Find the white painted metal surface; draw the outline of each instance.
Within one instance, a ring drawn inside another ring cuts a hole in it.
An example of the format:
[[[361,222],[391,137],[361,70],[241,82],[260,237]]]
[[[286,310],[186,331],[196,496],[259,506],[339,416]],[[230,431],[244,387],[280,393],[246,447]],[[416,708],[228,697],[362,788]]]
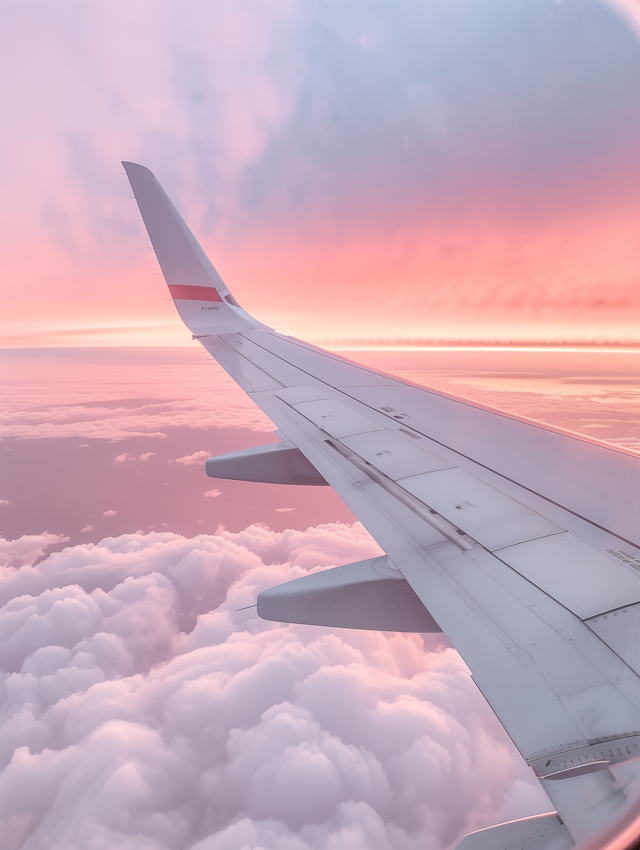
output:
[[[568,533],[564,533],[515,545],[501,550],[499,557],[583,619],[623,606],[640,602],[640,576],[578,540]]]
[[[341,442],[361,457],[394,480],[448,468],[452,465],[413,442],[408,438],[390,430],[383,430],[341,438]]]
[[[320,380],[334,387],[393,386],[394,379],[381,375],[358,364],[348,362],[328,352],[322,351],[298,340],[270,333],[256,333],[251,337],[255,342],[282,360],[293,363],[301,370],[307,373],[309,377]]]
[[[391,407],[406,415],[405,423],[451,450],[523,486],[632,542],[638,542],[638,512],[634,494],[640,493],[640,458],[590,442],[584,438],[559,433],[548,426],[520,421],[515,417],[480,408],[466,401],[446,397],[439,393],[405,385],[399,380],[393,387],[367,387],[344,390],[347,394],[375,410]]]
[[[303,386],[308,384],[308,375],[293,365],[283,361],[273,355],[264,353],[262,356],[251,358],[251,363],[272,376],[284,386]]]
[[[486,526],[506,525],[510,522],[530,515],[531,511],[524,505],[508,497],[459,469],[447,469],[403,479],[399,483],[410,492],[481,542],[482,531]]]
[[[293,405],[302,402],[331,398],[333,393],[328,386],[321,383],[311,385],[286,387],[278,391],[277,397],[288,404]]]
[[[357,412],[350,407],[333,399],[323,399],[318,401],[304,402],[294,405],[296,410],[328,434],[337,437],[341,437],[373,431],[382,430],[382,426],[377,424],[369,418]]]
[[[248,360],[223,341],[216,337],[209,336],[201,341],[210,353],[215,356],[228,373],[241,385],[246,392],[257,392],[280,389],[282,385],[271,375],[261,369],[254,363]]]
[[[599,636],[631,667],[640,674],[640,605],[632,605],[616,609],[595,617],[586,621],[588,626]]]
[[[405,478],[399,481],[402,486],[454,523],[491,551],[536,538],[552,535],[565,531],[560,526],[533,512],[527,507],[459,469],[450,469],[442,472]]]

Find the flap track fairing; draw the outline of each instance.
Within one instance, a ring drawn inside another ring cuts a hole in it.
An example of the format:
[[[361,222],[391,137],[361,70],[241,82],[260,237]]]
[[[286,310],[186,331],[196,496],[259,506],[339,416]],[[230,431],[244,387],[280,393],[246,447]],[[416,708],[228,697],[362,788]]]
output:
[[[441,629],[403,576],[386,556],[369,559],[329,569],[293,580],[261,592],[257,598],[257,613],[263,619],[281,622],[331,627],[414,633],[439,633]]]
[[[261,446],[226,454],[207,460],[205,466],[207,476],[214,478],[277,484],[313,486],[328,486],[326,481],[298,448],[290,443],[282,442],[270,445]]]

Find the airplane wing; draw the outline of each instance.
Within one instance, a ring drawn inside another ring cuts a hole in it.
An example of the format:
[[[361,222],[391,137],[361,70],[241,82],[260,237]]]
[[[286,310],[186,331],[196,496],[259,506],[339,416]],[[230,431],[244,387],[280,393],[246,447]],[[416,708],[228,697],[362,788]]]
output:
[[[444,632],[471,670],[475,682],[548,795],[558,813],[518,821],[466,836],[460,850],[539,847],[561,850],[593,839],[633,816],[640,775],[640,713],[640,532],[638,510],[640,457],[393,378],[277,332],[254,319],[239,306],[151,172],[139,164],[123,163],[177,310],[190,331],[275,424],[283,443],[208,460],[206,472],[212,476],[304,485],[331,485],[388,556],[293,581],[259,595],[258,612],[267,619],[392,630]]]

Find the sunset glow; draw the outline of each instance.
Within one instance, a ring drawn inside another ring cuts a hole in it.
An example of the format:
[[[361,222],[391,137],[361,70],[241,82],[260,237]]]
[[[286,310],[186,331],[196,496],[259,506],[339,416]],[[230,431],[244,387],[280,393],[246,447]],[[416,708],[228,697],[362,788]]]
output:
[[[189,343],[167,294],[118,161],[133,158],[150,167],[173,196],[239,301],[266,323],[314,341],[392,345],[401,340],[437,343],[636,344],[640,338],[640,250],[640,47],[630,23],[635,3],[623,9],[592,0],[564,4],[496,1],[404,5],[392,15],[382,6],[314,9],[292,2],[241,5],[229,2],[178,6],[147,1],[120,7],[127,26],[119,25],[118,3],[87,6],[70,0],[56,10],[37,2],[4,7],[2,92],[7,128],[2,140],[3,197],[2,214],[3,302],[1,334],[4,346],[179,345]]]

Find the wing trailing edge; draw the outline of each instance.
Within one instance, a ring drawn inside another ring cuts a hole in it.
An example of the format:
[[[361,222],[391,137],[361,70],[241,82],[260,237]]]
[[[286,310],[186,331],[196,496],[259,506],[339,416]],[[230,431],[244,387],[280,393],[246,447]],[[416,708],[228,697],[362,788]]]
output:
[[[537,847],[546,850],[570,850],[575,844],[569,832],[557,814],[553,812],[504,823],[468,834],[458,844],[454,850],[532,850]]]

